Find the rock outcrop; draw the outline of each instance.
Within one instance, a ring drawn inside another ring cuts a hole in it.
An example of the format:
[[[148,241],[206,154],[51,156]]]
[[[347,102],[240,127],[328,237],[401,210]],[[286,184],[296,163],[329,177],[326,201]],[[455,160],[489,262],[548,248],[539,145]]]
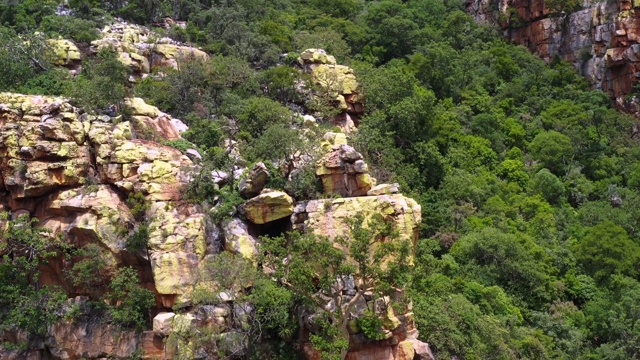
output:
[[[361,88],[352,69],[346,66],[337,64],[335,58],[321,49],[308,49],[302,52],[298,60],[300,67],[306,72],[310,74],[315,85],[322,89],[323,93],[315,95],[321,103],[327,100],[339,109],[341,112],[332,119],[333,123],[347,132],[351,131],[357,127],[358,123],[358,117],[363,114],[363,97]]]
[[[375,180],[368,173],[368,166],[364,161],[362,155],[349,145],[342,144],[332,146],[331,151],[324,155],[316,164],[316,174],[322,181],[324,192],[328,194],[335,194],[345,197],[366,195],[369,190],[375,185]]]
[[[161,38],[154,32],[145,27],[121,22],[106,26],[101,32],[101,38],[90,43],[94,52],[106,47],[111,47],[117,51],[121,62],[129,67],[134,76],[142,76],[155,71],[162,71],[163,67],[177,69],[181,59],[193,59],[208,60],[208,56],[205,52],[168,38]]]
[[[266,190],[259,195],[249,200],[242,205],[243,211],[248,220],[254,224],[258,225],[289,217],[293,212],[293,199],[286,193],[282,191],[274,191]]]
[[[637,82],[640,72],[640,2],[628,0],[584,2],[579,10],[569,13],[548,8],[544,0],[465,0],[466,10],[478,21],[492,24],[503,29],[505,38],[516,43],[524,45],[547,61],[551,60],[556,55],[570,62],[599,89],[605,91],[616,103],[619,109],[628,111],[640,116],[637,100],[624,99],[626,95],[631,93],[633,85]]]
[[[38,219],[38,223],[77,248],[92,243],[104,250],[106,263],[113,269],[129,265],[136,270],[144,287],[156,294],[153,329],[139,333],[119,329],[110,324],[85,320],[73,321],[62,320],[50,328],[46,342],[32,345],[30,356],[37,358],[46,352],[55,359],[104,358],[126,359],[143,351],[145,358],[173,359],[176,351],[184,358],[215,358],[218,351],[243,355],[247,340],[237,329],[243,329],[255,307],[238,296],[251,286],[243,283],[236,289],[225,289],[205,276],[210,261],[224,251],[250,259],[250,266],[259,267],[261,235],[280,235],[293,228],[333,239],[349,233],[349,219],[361,219],[366,224],[379,215],[397,231],[398,237],[385,237],[385,241],[407,241],[415,248],[421,221],[420,205],[401,195],[397,184],[376,185],[361,154],[348,144],[345,132],[326,133],[316,150],[323,155],[315,165],[315,174],[322,182],[327,199],[298,201],[285,191],[265,188],[271,175],[264,164],[259,163],[249,169],[231,139],[226,144],[238,167],[228,174],[213,170],[211,180],[217,187],[238,179],[237,191],[247,200],[239,206],[225,212],[226,219],[214,224],[207,208],[184,201],[184,190],[199,169],[190,158],[173,147],[162,145],[162,141],[179,139],[185,125],[139,98],[126,99],[127,116],[89,115],[74,107],[64,98],[0,93],[0,211],[9,212],[13,218],[25,214]],[[389,305],[402,295],[403,289],[397,289],[396,294],[377,299],[371,292],[355,297],[366,289],[353,276],[339,284],[340,305],[354,299],[355,304],[348,314],[349,359],[428,359],[428,346],[418,340],[410,304],[400,308]],[[159,53],[158,46],[146,46],[150,36],[143,27],[119,25],[106,28],[102,39],[93,44],[97,48],[109,44],[117,47],[123,61],[130,58],[132,71],[143,74],[156,64],[175,66],[170,60],[182,57],[180,45],[170,44]],[[361,94],[352,70],[335,64],[335,59],[318,50],[303,53],[301,65],[334,96],[342,116],[351,119],[362,112]],[[83,312],[86,302],[65,272],[66,261],[60,255],[41,267],[40,285],[60,285]],[[366,339],[356,320],[365,314],[369,309],[383,320],[384,340]],[[313,311],[300,315],[303,342],[314,330]],[[61,41],[60,64],[67,66],[75,56],[69,44]],[[144,230],[147,236],[143,249],[129,248],[127,239]],[[214,294],[206,305],[199,305],[196,298],[200,289]],[[307,344],[303,348],[308,359],[318,359],[318,353]],[[0,358],[16,358],[20,355],[0,348]],[[219,206],[225,202],[221,195],[207,200]],[[308,155],[293,170],[312,164]],[[201,345],[199,335],[214,333]],[[167,337],[172,339],[173,345],[168,349]],[[153,59],[161,53],[164,60]],[[344,130],[352,130],[353,121]]]
[[[144,216],[150,228],[149,243],[149,258],[153,279],[152,283],[165,306],[172,306],[174,300],[186,300],[190,277],[205,254],[206,245],[205,214],[191,206],[181,202],[181,189],[189,180],[189,175],[182,170],[195,167],[190,160],[176,149],[151,141],[136,139],[136,132],[131,122],[107,116],[93,116],[82,114],[63,99],[2,93],[0,97],[0,191],[6,199],[8,210],[37,216],[44,226],[57,233],[65,234],[70,242],[79,245],[93,242],[109,250],[116,264],[144,267],[144,260],[138,261],[127,255],[122,234],[134,231],[134,218],[125,201],[130,194],[141,193],[149,207]],[[62,275],[47,272],[47,280],[69,288]],[[134,108],[134,116],[153,115],[148,113],[138,114]],[[175,128],[170,133],[179,133]]]
[[[79,49],[72,41],[64,39],[49,39],[48,43],[53,63],[58,66],[62,66],[73,69],[77,69],[81,62],[81,54]]]
[[[310,232],[331,238],[341,235],[348,234],[348,220],[353,219],[357,216],[362,216],[365,223],[375,215],[381,215],[394,224],[394,229],[399,232],[401,240],[409,240],[415,247],[421,223],[421,206],[414,200],[399,194],[392,195],[366,196],[334,199],[314,200],[297,203],[292,219],[293,224],[297,229]]]

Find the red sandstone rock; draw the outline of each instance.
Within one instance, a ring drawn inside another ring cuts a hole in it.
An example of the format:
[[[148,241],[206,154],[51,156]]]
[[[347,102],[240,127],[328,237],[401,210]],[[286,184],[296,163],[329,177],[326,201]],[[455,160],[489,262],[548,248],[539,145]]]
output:
[[[491,23],[502,28],[506,39],[525,46],[548,62],[557,55],[573,64],[586,77],[592,82],[595,88],[604,90],[616,103],[621,111],[631,111],[640,117],[640,113],[634,110],[638,108],[625,98],[631,91],[638,78],[635,74],[640,74],[640,5],[628,0],[589,2],[588,6],[570,14],[560,13],[552,13],[545,5],[545,0],[466,0],[465,5],[468,13],[480,22]]]

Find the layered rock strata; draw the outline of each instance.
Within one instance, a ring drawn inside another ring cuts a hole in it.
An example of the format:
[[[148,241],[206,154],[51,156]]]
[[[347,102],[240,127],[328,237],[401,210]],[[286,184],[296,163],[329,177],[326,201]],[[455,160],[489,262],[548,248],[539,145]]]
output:
[[[217,290],[216,284],[199,282],[206,260],[226,251],[243,256],[258,266],[260,235],[279,235],[293,228],[334,239],[336,234],[348,234],[348,219],[361,218],[366,223],[379,214],[399,232],[399,240],[408,240],[415,248],[420,224],[420,206],[413,200],[400,195],[397,184],[376,185],[361,154],[348,145],[345,132],[326,133],[318,149],[323,155],[315,165],[316,174],[323,184],[323,192],[334,198],[299,202],[283,191],[266,188],[270,175],[265,164],[259,163],[248,169],[230,140],[228,145],[236,163],[232,176],[214,170],[213,182],[218,186],[231,179],[239,180],[238,191],[246,199],[234,217],[213,225],[204,208],[184,202],[183,191],[199,166],[176,149],[163,145],[159,141],[178,139],[186,125],[137,98],[126,99],[127,118],[82,113],[62,98],[0,93],[0,211],[8,211],[14,218],[23,214],[38,218],[39,224],[64,237],[68,243],[79,247],[95,243],[106,251],[106,262],[113,267],[130,266],[137,270],[143,286],[155,292],[157,305],[152,329],[138,334],[115,329],[110,324],[62,321],[49,329],[50,335],[45,343],[36,344],[28,353],[36,359],[46,352],[56,359],[105,358],[125,359],[142,350],[145,358],[175,358],[165,345],[166,336],[178,338],[175,349],[182,358],[211,358],[215,352],[196,346],[192,337],[202,329],[216,332],[209,345],[228,352],[243,353],[243,337],[230,325],[253,311],[251,304],[236,301],[236,293],[222,291],[216,304],[190,308],[192,292],[199,286]],[[395,311],[389,304],[394,299],[363,296],[350,314],[348,359],[428,359],[428,346],[418,340],[410,306]],[[320,51],[305,52],[302,65],[315,74],[316,81],[331,90],[344,117],[362,113],[360,89],[351,70],[335,65],[335,60]],[[41,285],[61,285],[72,298],[78,293],[65,274],[64,260],[56,257],[41,269]],[[149,39],[127,27],[103,31],[120,52],[139,54],[136,45]],[[356,323],[366,309],[372,309],[383,318],[385,340],[372,341],[365,338]],[[147,249],[130,251],[124,241],[143,227],[148,231]],[[342,282],[342,296],[347,304],[360,286],[353,281]],[[304,326],[303,337],[313,331],[313,313],[299,315]],[[303,350],[309,359],[316,359],[318,355],[307,343]],[[69,299],[81,309],[85,308],[86,298],[77,297]],[[20,355],[0,349],[0,357],[18,359]],[[60,57],[71,59],[74,50],[68,46]],[[337,84],[327,80],[334,71],[341,80]],[[167,312],[176,304],[183,307],[179,314]],[[143,59],[132,70],[145,71]],[[355,124],[352,120],[344,131],[352,130]],[[138,208],[130,203],[132,198],[140,203]],[[198,152],[190,150],[195,159]]]
[[[108,250],[115,265],[131,265],[143,269],[150,264],[149,287],[156,290],[163,306],[172,306],[174,301],[188,299],[189,274],[193,273],[206,252],[205,214],[192,206],[181,202],[181,189],[189,180],[189,173],[182,170],[194,167],[193,163],[178,150],[152,141],[137,139],[133,122],[107,116],[93,116],[82,114],[63,99],[59,98],[2,93],[0,99],[0,191],[7,209],[15,214],[28,214],[39,218],[42,225],[57,233],[65,234],[71,243],[81,246],[87,243],[95,243]],[[150,229],[148,258],[139,258],[127,253],[124,244],[125,235],[136,230],[136,221],[125,201],[131,193],[142,193],[149,208],[144,215]],[[170,126],[171,118],[154,108],[155,114],[149,113],[151,107],[137,108],[132,106],[133,118],[145,116],[150,124],[162,123],[171,128],[169,133],[177,134],[178,130]],[[62,273],[48,271],[44,274],[48,283],[55,283],[69,289]]]

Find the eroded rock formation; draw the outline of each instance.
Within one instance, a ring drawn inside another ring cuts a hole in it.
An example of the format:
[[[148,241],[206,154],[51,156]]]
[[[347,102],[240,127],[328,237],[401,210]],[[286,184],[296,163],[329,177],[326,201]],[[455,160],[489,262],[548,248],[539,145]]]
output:
[[[362,91],[354,73],[353,69],[343,65],[338,65],[334,57],[328,54],[323,49],[308,49],[300,54],[298,61],[300,66],[303,70],[311,75],[313,81],[319,88],[324,90],[324,93],[314,95],[322,102],[329,100],[335,106],[342,111],[332,119],[333,123],[348,132],[354,130],[358,124],[358,117],[364,113],[363,106],[363,96]]]
[[[619,108],[639,115],[637,101],[625,99],[640,76],[640,2],[628,0],[584,2],[579,10],[569,13],[548,8],[544,0],[466,0],[465,5],[467,10],[476,20],[503,28],[506,39],[525,46],[549,62],[556,55],[570,62],[599,89],[605,91],[616,103]]]
[[[182,195],[199,166],[177,149],[163,145],[159,141],[177,139],[186,128],[184,124],[138,98],[127,99],[128,116],[88,115],[61,98],[0,93],[0,211],[8,211],[13,218],[25,214],[38,219],[38,224],[63,237],[66,242],[78,247],[93,243],[106,251],[106,262],[113,267],[129,266],[136,269],[144,287],[156,293],[153,328],[140,333],[122,330],[101,322],[63,320],[51,327],[46,342],[31,345],[28,355],[37,358],[46,352],[55,359],[104,358],[125,359],[142,350],[145,358],[173,358],[175,349],[184,358],[211,358],[217,349],[242,354],[245,339],[230,324],[244,321],[254,308],[249,303],[236,301],[238,292],[223,291],[199,278],[207,260],[225,251],[243,256],[257,266],[261,235],[282,233],[295,229],[335,239],[335,235],[348,233],[349,219],[361,218],[366,223],[379,214],[398,231],[399,238],[415,246],[420,225],[420,206],[413,200],[400,195],[397,184],[376,186],[361,155],[348,144],[345,132],[326,133],[317,150],[323,154],[314,169],[330,199],[298,201],[284,191],[265,188],[270,175],[265,165],[260,163],[247,170],[238,153],[233,178],[242,180],[238,189],[245,199],[235,216],[214,225],[203,206],[186,203]],[[427,345],[418,340],[410,304],[401,309],[389,306],[394,299],[363,295],[349,312],[349,359],[430,359]],[[325,71],[334,71],[344,78],[335,92],[344,116],[362,112],[357,83],[351,70],[339,68],[331,57],[316,50],[305,63],[313,72],[325,65]],[[40,284],[61,286],[82,313],[86,302],[66,274],[64,259],[55,258],[42,266]],[[366,338],[356,323],[366,309],[373,309],[383,320],[384,340],[374,341]],[[128,47],[146,39],[125,27],[107,31],[107,35],[114,33],[121,50],[131,54],[140,54]],[[218,293],[219,303],[190,308],[193,290],[203,286]],[[144,250],[129,250],[125,240],[143,228],[149,233]],[[363,287],[353,280],[340,283],[342,303],[348,303]],[[303,343],[314,330],[312,313],[301,314]],[[216,332],[205,347],[196,347],[193,339],[200,329]],[[307,343],[303,351],[310,360],[319,356]],[[21,355],[0,349],[0,357],[19,359]],[[173,349],[166,348],[167,335],[177,339]],[[178,313],[170,312],[175,304],[183,309]],[[217,185],[232,178],[225,174]]]

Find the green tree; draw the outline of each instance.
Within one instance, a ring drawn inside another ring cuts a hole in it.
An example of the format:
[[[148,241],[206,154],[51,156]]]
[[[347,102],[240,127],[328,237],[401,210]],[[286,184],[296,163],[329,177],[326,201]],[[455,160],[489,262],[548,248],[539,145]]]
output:
[[[640,260],[640,247],[629,238],[626,231],[621,227],[608,220],[588,229],[584,237],[578,241],[575,247],[575,254],[576,258],[581,265],[584,271],[600,282],[606,282],[613,274],[621,274],[630,276],[634,276],[638,274],[638,269],[637,265]]]
[[[459,239],[451,249],[451,254],[459,264],[465,264],[465,269],[469,275],[487,285],[499,285],[515,296],[525,300],[530,306],[539,307],[557,297],[554,284],[556,269],[554,269],[544,248],[534,243],[532,239],[524,235],[517,236],[505,233],[493,228],[486,228],[478,232],[471,233]]]
[[[259,97],[253,97],[248,99],[244,107],[237,117],[239,130],[249,133],[252,137],[257,138],[263,134],[270,126],[278,124],[287,124],[291,122],[292,118],[292,114],[289,110],[278,103],[267,98]]]
[[[74,79],[69,85],[68,94],[72,99],[73,103],[91,113],[101,113],[106,111],[112,107],[112,112],[119,112],[123,110],[123,106],[124,99],[127,94],[128,70],[118,59],[117,51],[109,48],[105,48],[100,50],[94,58],[85,61],[81,74]]]
[[[145,327],[148,321],[149,311],[155,304],[155,299],[153,293],[149,290],[143,288],[140,284],[137,271],[130,267],[121,267],[111,281],[108,296],[109,305],[108,312],[112,322],[125,328],[132,328],[138,331],[142,331]]]
[[[59,319],[61,307],[66,299],[66,295],[62,290],[55,287],[39,287],[39,266],[45,264],[47,259],[59,254],[64,247],[60,239],[44,228],[36,227],[37,219],[23,215],[14,220],[8,220],[8,213],[0,213],[0,330],[23,330],[31,337],[44,337],[47,333],[47,327]]]
[[[547,168],[557,175],[564,175],[563,171],[572,158],[573,152],[573,146],[569,137],[558,132],[552,130],[539,133],[531,142],[528,148],[534,159],[540,161],[541,165]]]
[[[564,186],[561,180],[554,175],[547,169],[542,169],[533,176],[531,182],[531,188],[534,193],[540,195],[552,204],[556,204],[562,200],[564,196],[565,190]]]

